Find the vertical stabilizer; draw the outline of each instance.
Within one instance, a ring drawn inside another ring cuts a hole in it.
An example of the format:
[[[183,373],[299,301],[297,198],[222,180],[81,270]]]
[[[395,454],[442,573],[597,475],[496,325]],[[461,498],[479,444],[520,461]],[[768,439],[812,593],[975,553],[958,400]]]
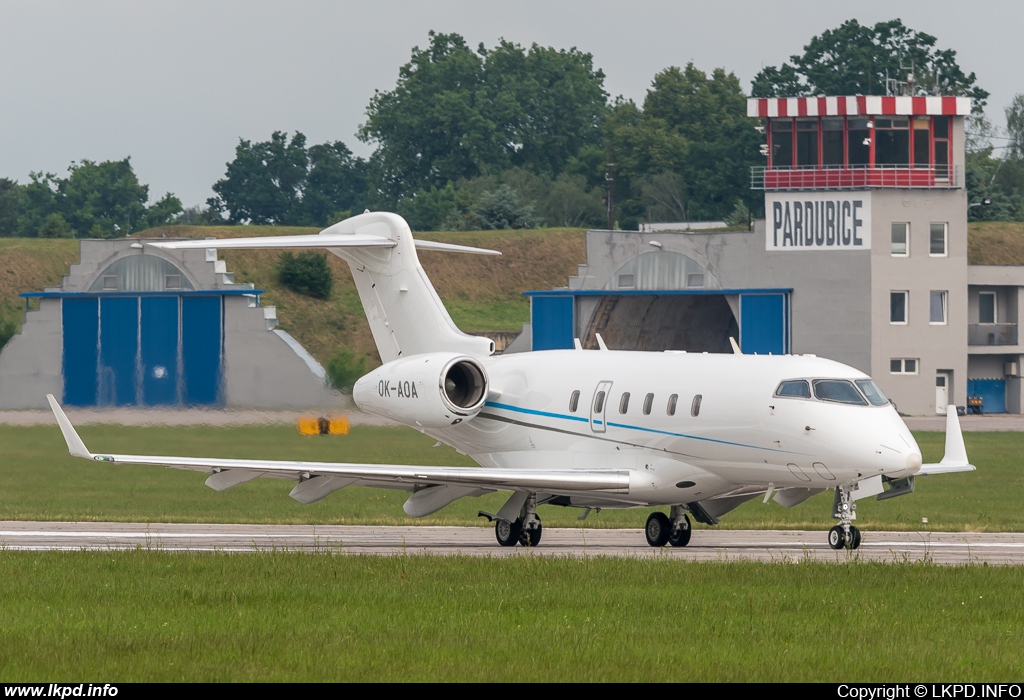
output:
[[[382,361],[387,362],[402,356],[441,351],[456,352],[478,357],[491,355],[494,347],[490,339],[463,334],[455,325],[421,266],[409,226],[402,217],[392,213],[374,212],[352,217],[325,229],[320,236],[353,235],[385,238],[394,242],[394,247],[349,247],[328,249],[348,262]]]

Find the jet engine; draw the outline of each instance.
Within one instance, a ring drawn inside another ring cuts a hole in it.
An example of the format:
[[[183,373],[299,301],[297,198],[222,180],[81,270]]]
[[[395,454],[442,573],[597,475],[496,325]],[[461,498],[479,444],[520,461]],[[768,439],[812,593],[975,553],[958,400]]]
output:
[[[353,387],[353,398],[358,406],[365,411],[406,423],[431,428],[449,427],[474,417],[484,405],[488,392],[488,378],[480,361],[467,356],[449,353],[429,353],[402,358],[389,362],[358,380]]]

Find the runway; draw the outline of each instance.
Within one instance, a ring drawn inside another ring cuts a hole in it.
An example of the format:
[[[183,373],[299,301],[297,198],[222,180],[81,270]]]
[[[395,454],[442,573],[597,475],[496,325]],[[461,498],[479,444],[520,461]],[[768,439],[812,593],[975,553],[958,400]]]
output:
[[[827,546],[825,531],[695,530],[690,545],[684,548],[650,548],[639,529],[545,528],[541,545],[535,548],[504,548],[497,545],[492,528],[416,526],[316,526],[292,525],[82,523],[0,521],[0,549],[10,551],[101,551],[139,549],[174,551],[248,553],[264,551],[296,551],[360,555],[521,556],[606,557],[635,557],[696,561],[752,561],[794,563],[808,560],[838,562],[855,560],[899,563],[925,561],[946,565],[981,564],[1024,565],[1024,533],[961,533],[864,531],[862,545],[857,551],[833,551]]]

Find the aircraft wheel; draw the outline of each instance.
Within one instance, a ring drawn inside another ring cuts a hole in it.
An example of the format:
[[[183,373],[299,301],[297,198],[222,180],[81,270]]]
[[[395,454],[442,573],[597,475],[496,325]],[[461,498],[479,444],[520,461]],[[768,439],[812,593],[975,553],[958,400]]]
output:
[[[496,538],[499,544],[504,547],[512,547],[519,543],[522,528],[521,522],[518,518],[515,522],[511,522],[503,520],[496,520],[495,525],[495,530]]]
[[[645,528],[645,533],[648,544],[653,547],[662,547],[668,542],[671,532],[671,524],[667,516],[661,512],[654,512],[648,517]]]
[[[848,548],[852,550],[858,549],[861,543],[861,534],[858,528],[851,526],[850,529],[850,540],[846,543]]]
[[[691,523],[688,516],[684,515],[684,518],[679,529],[670,533],[668,541],[671,546],[678,547],[685,547],[689,542],[692,534]]]
[[[828,541],[830,547],[835,550],[843,549],[845,545],[845,535],[842,526],[837,525],[829,530]]]
[[[533,547],[540,544],[542,533],[542,525],[538,522],[537,527],[534,529],[522,528],[519,538],[519,544],[525,547]]]

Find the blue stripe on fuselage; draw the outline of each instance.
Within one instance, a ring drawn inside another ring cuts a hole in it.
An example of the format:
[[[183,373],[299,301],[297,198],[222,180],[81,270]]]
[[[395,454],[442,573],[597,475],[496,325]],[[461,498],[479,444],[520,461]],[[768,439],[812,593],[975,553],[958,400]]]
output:
[[[804,454],[801,453],[740,443],[693,435],[678,433],[634,425],[608,422],[608,426],[700,441],[787,454]],[[507,410],[513,412],[565,420],[589,423],[589,419],[581,417],[524,408],[502,403],[487,401],[484,406]],[[594,422],[600,425],[600,420]],[[584,432],[580,436],[587,436]]]

